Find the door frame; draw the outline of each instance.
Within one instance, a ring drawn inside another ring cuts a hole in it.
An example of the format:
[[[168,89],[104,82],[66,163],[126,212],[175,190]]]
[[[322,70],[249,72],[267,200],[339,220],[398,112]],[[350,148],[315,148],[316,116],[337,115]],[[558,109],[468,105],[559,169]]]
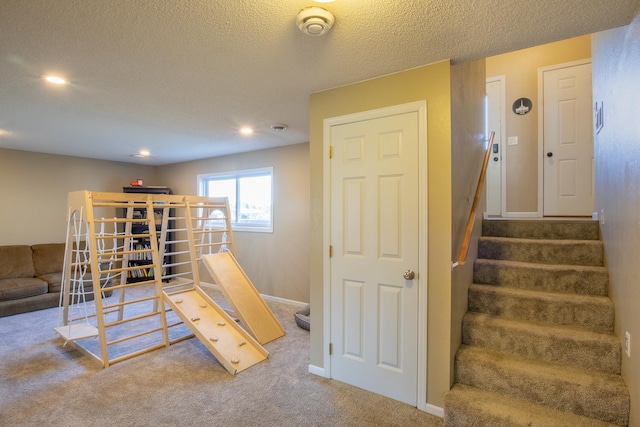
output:
[[[500,170],[501,174],[500,179],[500,199],[500,217],[507,217],[508,215],[506,207],[507,206],[506,191],[506,164],[507,160],[506,149],[506,98],[506,75],[499,75],[486,78],[485,87],[487,83],[500,82],[501,94],[500,104],[501,108],[500,133],[501,137],[500,144],[500,162],[501,160]],[[485,133],[488,139],[491,131],[488,127],[488,120]]]
[[[542,67],[538,68],[538,203],[538,209],[537,216],[541,218],[544,217],[544,72],[593,63],[591,58],[584,59]]]
[[[418,354],[416,402],[418,409],[427,411],[427,316],[428,256],[427,252],[428,244],[427,227],[428,223],[427,162],[427,107],[426,100],[420,101],[323,119],[323,155],[329,156],[331,148],[331,127],[344,124],[400,114],[418,112],[418,152],[419,160],[418,183],[419,205],[418,226],[419,239],[418,248],[419,254],[418,277],[419,281],[418,298]],[[328,158],[323,163],[323,231],[322,235],[323,253],[323,358],[324,376],[331,379],[331,358],[329,352],[331,341],[331,262],[329,254],[329,249],[331,242],[331,162]]]

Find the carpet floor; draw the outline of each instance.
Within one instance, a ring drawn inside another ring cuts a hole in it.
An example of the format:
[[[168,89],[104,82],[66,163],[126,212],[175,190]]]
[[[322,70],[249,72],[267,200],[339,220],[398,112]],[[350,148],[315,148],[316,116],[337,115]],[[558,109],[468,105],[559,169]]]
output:
[[[286,331],[286,336],[264,345],[270,354],[268,358],[233,377],[195,337],[115,364],[105,370],[63,341],[52,329],[58,325],[59,310],[55,308],[0,318],[0,426],[182,426],[220,425],[240,426],[442,426],[442,420],[410,406],[336,381],[309,374],[309,332],[296,326],[293,314],[297,307],[268,300],[270,307]],[[222,305],[224,301],[219,291],[207,289],[207,293]]]

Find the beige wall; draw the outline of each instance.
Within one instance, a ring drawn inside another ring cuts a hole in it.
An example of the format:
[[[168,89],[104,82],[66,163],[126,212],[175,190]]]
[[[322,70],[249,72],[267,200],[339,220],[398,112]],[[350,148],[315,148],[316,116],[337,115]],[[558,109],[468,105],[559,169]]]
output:
[[[640,265],[638,261],[640,236],[640,122],[638,118],[638,96],[640,88],[640,15],[629,26],[593,34],[593,78],[594,86],[593,101],[604,105],[604,127],[595,137],[596,190],[595,207],[598,212],[604,209],[604,222],[601,227],[605,248],[605,254],[610,276],[610,295],[616,306],[616,334],[623,346],[625,330],[632,335],[631,357],[622,356],[622,374],[631,394],[631,415],[630,426],[640,426],[640,312],[637,307],[640,302]]]
[[[538,186],[538,68],[587,58],[591,57],[591,35],[584,36],[486,58],[486,77],[505,76],[506,91],[505,98],[506,120],[506,135],[503,135],[503,161],[506,161],[506,172],[507,212],[538,212]],[[530,98],[534,106],[528,114],[521,116],[514,114],[511,109],[514,101],[522,97]],[[508,136],[518,136],[518,145],[507,146]]]
[[[451,66],[452,163],[452,260],[457,260],[462,244],[474,198],[484,158],[486,144],[484,132],[484,104],[486,88],[485,67],[485,60]],[[455,354],[461,343],[462,337],[462,319],[468,308],[468,290],[473,278],[473,263],[477,254],[477,238],[481,231],[482,214],[485,210],[486,198],[483,191],[478,205],[466,263],[458,266],[452,272],[450,368],[451,381],[453,384]]]
[[[323,275],[323,168],[328,154],[323,152],[323,119],[421,100],[427,101],[428,201],[428,362],[427,383],[428,403],[442,407],[442,398],[450,384],[450,362],[451,234],[451,142],[450,64],[446,61],[310,95],[311,214],[310,294],[313,317],[310,362],[314,367],[323,368],[328,349],[323,349],[323,284],[325,279]]]
[[[258,290],[264,294],[301,302],[309,302],[309,164],[308,143],[291,146],[197,161],[157,167],[65,156],[34,153],[24,151],[0,149],[0,198],[2,205],[0,212],[0,245],[64,242],[66,233],[67,193],[80,190],[119,192],[134,179],[141,178],[146,185],[167,185],[177,194],[197,194],[197,174],[274,166],[274,233],[234,232],[238,260]],[[205,271],[204,279],[210,278]]]
[[[171,186],[175,194],[197,194],[197,175],[202,174],[268,167],[273,167],[274,190],[273,199],[274,233],[234,232],[237,260],[259,292],[268,295],[300,302],[309,302],[309,294],[309,143],[295,145],[245,153],[162,166],[158,170],[158,177]],[[205,268],[201,270],[202,280],[207,281],[212,280]]]
[[[0,149],[0,198],[2,205],[0,212],[0,244],[28,244],[58,242],[65,242],[67,215],[67,192],[81,190],[119,192],[134,179],[142,178],[145,184],[163,184],[156,180],[156,171],[154,167],[65,156],[35,153],[15,150]]]

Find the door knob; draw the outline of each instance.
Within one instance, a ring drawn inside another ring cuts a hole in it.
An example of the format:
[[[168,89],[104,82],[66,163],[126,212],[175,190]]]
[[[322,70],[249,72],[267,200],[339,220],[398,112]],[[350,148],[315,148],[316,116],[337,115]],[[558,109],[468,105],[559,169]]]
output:
[[[403,278],[406,280],[413,280],[415,277],[415,273],[414,271],[409,269],[403,274]]]
[[[547,152],[547,157],[552,157],[553,155],[553,153],[551,152]]]

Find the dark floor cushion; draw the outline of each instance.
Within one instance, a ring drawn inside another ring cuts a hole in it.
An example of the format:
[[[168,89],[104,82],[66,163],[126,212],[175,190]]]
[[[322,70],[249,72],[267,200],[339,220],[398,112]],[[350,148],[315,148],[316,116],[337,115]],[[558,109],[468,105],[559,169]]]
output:
[[[48,284],[43,280],[36,278],[13,278],[11,279],[4,279],[0,280],[0,301],[16,300],[18,299],[45,294],[48,292]]]
[[[296,323],[299,327],[310,331],[310,305],[307,305],[296,311],[294,315]]]

